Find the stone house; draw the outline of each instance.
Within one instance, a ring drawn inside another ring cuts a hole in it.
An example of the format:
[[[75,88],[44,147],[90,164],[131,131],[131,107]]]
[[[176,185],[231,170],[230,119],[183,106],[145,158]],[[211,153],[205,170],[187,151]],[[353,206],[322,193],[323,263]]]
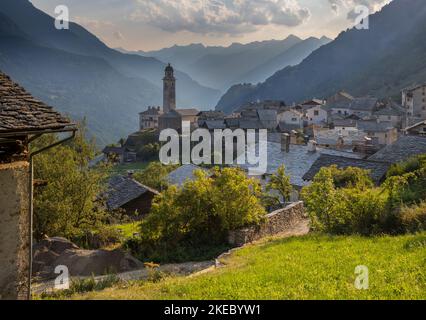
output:
[[[357,125],[357,121],[350,119],[338,119],[333,122],[334,126],[334,129],[332,129],[335,133],[337,135],[344,137],[346,137],[358,131]]]
[[[392,122],[378,122],[374,120],[369,121],[357,121],[357,129],[363,132],[369,137],[377,140],[378,144],[383,145],[389,145],[395,142],[398,138],[398,129],[393,126]]]
[[[328,123],[328,112],[324,106],[325,105],[315,105],[306,110],[306,117],[308,125],[323,125]]]
[[[426,120],[424,120],[406,128],[405,130],[406,134],[416,136],[426,136]]]
[[[402,104],[408,115],[410,117],[422,119],[426,119],[426,82],[425,84],[413,86],[402,90]]]
[[[277,111],[275,110],[257,110],[257,115],[263,129],[274,130],[276,127],[278,123],[277,115]]]
[[[117,175],[119,176],[113,176],[108,182],[109,187],[105,195],[107,208],[111,211],[121,209],[130,217],[137,219],[143,218],[145,216],[150,213],[153,198],[160,193],[159,192],[140,183],[132,178],[131,175],[127,176]]]
[[[292,125],[300,127],[298,128],[303,128],[304,122],[304,118],[303,113],[300,112],[294,109],[290,109],[290,110],[285,111],[278,114],[277,117],[279,123],[282,123],[288,125]]]
[[[141,131],[147,129],[154,129],[158,128],[158,120],[159,118],[163,113],[160,107],[151,107],[150,105],[146,111],[139,113],[139,123],[140,129]]]
[[[377,98],[369,97],[363,97],[359,98],[355,98],[349,101],[345,100],[339,101],[331,104],[327,103],[327,109],[333,114],[337,114],[342,115],[346,117],[351,116],[356,116],[362,119],[368,118],[368,119],[372,117],[373,113],[377,110],[379,106],[379,102]]]
[[[355,98],[348,93],[344,91],[340,91],[325,100],[327,105],[332,105],[338,103],[348,104],[349,103],[355,99]]]
[[[394,104],[387,104],[387,105],[379,109],[373,113],[373,118],[377,119],[377,121],[382,122],[391,122],[394,127],[397,128],[401,128],[402,126],[405,115],[404,109]]]
[[[74,137],[76,127],[67,119],[50,107],[33,97],[20,86],[12,81],[8,76],[0,71],[0,299],[31,299],[32,251],[32,213],[33,201],[32,197],[34,184],[33,179],[33,160],[36,155]],[[46,147],[30,153],[29,148],[30,144],[44,134],[70,132],[72,135]]]
[[[197,109],[193,108],[190,109],[176,109],[172,110],[167,113],[165,113],[159,117],[159,130],[170,129],[174,129],[181,133],[182,127],[182,121],[188,121],[191,123],[191,127],[197,127],[197,119],[199,112]]]

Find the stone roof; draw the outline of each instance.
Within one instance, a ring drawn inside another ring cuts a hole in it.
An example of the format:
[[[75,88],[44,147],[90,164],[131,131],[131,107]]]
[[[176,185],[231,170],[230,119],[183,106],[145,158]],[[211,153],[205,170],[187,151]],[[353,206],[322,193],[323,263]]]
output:
[[[296,124],[288,124],[284,122],[279,122],[277,129],[281,132],[289,133],[293,131],[296,131],[302,129],[302,128],[300,125]]]
[[[394,128],[394,126],[392,122],[385,121],[381,122],[371,121],[365,120],[367,121],[358,121],[357,124],[357,128],[360,130],[367,132],[386,132]]]
[[[194,108],[189,108],[191,109],[175,109],[176,112],[183,116],[197,116],[199,114],[199,110],[198,110]]]
[[[405,131],[408,131],[416,128],[420,126],[426,125],[426,120],[422,120],[422,121],[416,123],[406,128],[405,127]]]
[[[368,158],[370,160],[384,161],[388,162],[393,163],[404,161],[411,157],[422,154],[426,154],[426,137],[414,136],[402,136],[394,143],[383,148],[373,155]]]
[[[405,114],[404,110],[400,107],[388,105],[383,108],[381,108],[375,112],[374,111],[374,115],[395,116],[401,116]]]
[[[257,114],[260,121],[276,121],[277,119],[277,111],[275,110],[270,110],[266,109],[264,110],[257,110]]]
[[[356,111],[366,111],[373,112],[377,106],[378,102],[379,102],[377,98],[371,97],[362,97],[358,98],[352,98],[352,100],[341,100],[328,104],[327,105],[326,109],[348,109]]]
[[[160,117],[163,118],[179,118],[183,116],[196,116],[199,114],[199,110],[198,110],[194,108],[190,109],[175,109],[161,115]]]
[[[201,167],[191,164],[185,164],[170,173],[169,174],[166,179],[169,184],[179,186],[183,186],[184,183],[188,180],[195,180],[194,171],[199,170],[201,170],[207,172],[207,170]]]
[[[260,129],[264,128],[264,126],[259,120],[255,119],[240,119],[239,124],[239,128],[244,129]]]
[[[323,105],[325,104],[323,100],[317,99],[314,98],[314,99],[309,100],[302,103],[302,105],[308,105],[310,106],[315,105],[319,105],[317,106]]]
[[[274,174],[281,165],[285,165],[287,174],[290,176],[290,180],[293,186],[302,187],[309,184],[308,182],[303,180],[303,177],[313,164],[322,154],[326,154],[357,158],[361,158],[361,156],[355,153],[322,148],[317,148],[317,152],[309,152],[307,145],[297,145],[291,144],[289,152],[287,153],[281,149],[281,144],[274,142],[267,142],[267,167],[266,174]],[[245,164],[243,165],[237,165],[245,169],[253,168],[255,172],[255,167],[249,164]],[[259,146],[257,142],[256,147],[256,152],[258,152]],[[254,157],[251,153],[248,155]],[[249,154],[254,150],[250,150]],[[265,172],[260,172],[258,173],[262,174]]]
[[[381,182],[385,177],[387,172],[391,165],[391,163],[378,161],[359,159],[349,158],[345,157],[326,154],[322,154],[313,164],[307,173],[303,176],[303,180],[312,181],[321,168],[336,165],[338,168],[343,169],[350,167],[355,167],[371,171],[370,172],[370,176],[375,183]]]
[[[225,114],[221,111],[200,111],[198,115],[198,120],[222,120],[225,118]]]
[[[364,111],[369,111],[373,112],[376,107],[378,102],[378,98],[368,97],[363,97],[359,98],[356,98],[350,103],[349,107],[351,110]]]
[[[33,131],[46,130],[56,130],[72,125],[68,119],[64,117],[59,113],[53,110],[53,108],[34,98],[22,87],[15,83],[6,75],[0,71],[0,133],[11,132]]]
[[[357,122],[355,120],[349,119],[337,119],[333,121],[334,126],[337,127],[355,127],[357,126]]]
[[[106,203],[109,210],[115,210],[130,202],[131,201],[136,199],[148,192],[152,193],[156,195],[160,193],[159,192],[142,184],[135,180],[130,177],[119,175],[118,176],[114,176],[109,179],[109,188],[106,194]]]
[[[141,115],[159,115],[163,114],[163,113],[160,107],[147,107],[149,108],[145,111],[138,113]]]
[[[203,122],[202,120],[201,126],[202,128],[206,128],[210,130],[217,129],[226,129],[226,125],[224,121],[225,120],[204,120]]]

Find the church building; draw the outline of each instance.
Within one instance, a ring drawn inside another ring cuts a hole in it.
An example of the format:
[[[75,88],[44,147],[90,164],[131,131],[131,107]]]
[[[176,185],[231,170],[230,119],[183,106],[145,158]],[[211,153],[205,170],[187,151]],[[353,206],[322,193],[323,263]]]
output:
[[[197,116],[199,112],[196,108],[184,109],[176,109],[176,79],[174,76],[174,69],[169,63],[165,70],[165,76],[163,79],[163,113],[158,118],[158,126],[159,130],[170,129],[174,129],[179,132],[181,131],[182,121],[187,121],[191,122],[191,126],[195,126],[197,122]]]

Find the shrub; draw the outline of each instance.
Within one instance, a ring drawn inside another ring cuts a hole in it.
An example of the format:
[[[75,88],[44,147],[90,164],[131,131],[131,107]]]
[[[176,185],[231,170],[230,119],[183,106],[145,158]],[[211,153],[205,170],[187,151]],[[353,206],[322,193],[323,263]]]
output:
[[[368,173],[358,169],[350,168],[341,170],[336,167],[322,168],[315,177],[312,184],[302,189],[301,194],[312,221],[312,226],[315,230],[328,232],[335,234],[350,234],[355,233],[367,235],[381,232],[381,224],[387,211],[386,210],[387,199],[385,194],[383,194],[381,189],[372,187],[371,181],[368,177]]]
[[[404,206],[400,209],[398,216],[398,221],[402,229],[401,232],[412,233],[426,231],[426,202],[423,202],[418,205],[414,205],[410,207]]]
[[[226,168],[222,170],[215,168],[210,177],[203,171],[195,171],[196,180],[188,181],[179,189],[173,185],[154,199],[150,215],[141,223],[141,238],[138,242],[132,241],[127,245],[134,250],[138,247],[141,258],[145,260],[154,256],[159,257],[164,257],[164,252],[168,252],[175,256],[185,256],[187,251],[199,247],[210,247],[224,244],[228,231],[249,225],[260,223],[266,213],[264,208],[261,204],[259,197],[261,192],[259,182],[254,179],[247,178],[244,172],[234,168]]]
[[[176,169],[176,166],[166,165],[161,164],[163,163],[157,162],[151,162],[143,172],[134,174],[134,179],[145,185],[158,190],[163,190],[167,188],[168,184],[166,180],[167,175],[172,171]]]

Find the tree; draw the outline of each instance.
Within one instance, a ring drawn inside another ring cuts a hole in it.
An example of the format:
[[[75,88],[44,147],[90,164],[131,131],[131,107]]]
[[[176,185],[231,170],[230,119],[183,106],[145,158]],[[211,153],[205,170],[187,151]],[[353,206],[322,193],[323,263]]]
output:
[[[177,168],[177,166],[169,165],[164,165],[159,162],[151,162],[143,172],[139,172],[134,174],[134,179],[145,185],[158,190],[163,190],[168,187],[168,183],[166,179],[167,175],[171,172]]]
[[[104,188],[105,170],[93,170],[88,167],[89,160],[93,157],[95,150],[93,141],[87,143],[85,136],[84,123],[80,128],[75,139],[65,145],[61,145],[40,154],[34,160],[34,175],[36,180],[44,181],[44,186],[36,187],[34,197],[34,233],[36,238],[40,238],[44,235],[55,236],[61,236],[71,238],[85,230],[99,225],[107,215],[97,201]],[[32,148],[37,149],[51,144],[58,140],[57,135],[46,135],[36,140]]]
[[[246,226],[260,223],[266,212],[260,202],[259,196],[261,191],[259,183],[254,179],[247,178],[243,171],[233,168],[226,168],[221,170],[214,168],[211,176],[200,170],[195,172],[196,180],[188,181],[179,189],[173,185],[154,199],[150,215],[143,222],[141,228],[142,241],[146,248],[156,244],[166,245],[169,249],[183,242],[190,242],[198,245],[203,244],[224,243],[227,231]]]
[[[302,189],[301,195],[312,221],[313,228],[319,231],[329,232],[335,234],[349,234],[353,233],[368,234],[376,233],[380,231],[380,224],[382,219],[386,213],[386,195],[382,192],[381,188],[374,188],[371,181],[368,177],[368,172],[354,168],[338,169],[335,165],[327,168],[322,168],[314,178],[312,184]]]
[[[275,199],[278,204],[282,201],[285,202],[290,201],[291,191],[292,193],[293,188],[290,181],[290,177],[286,174],[284,164],[278,168],[276,173],[271,176],[269,181],[266,186],[266,192],[276,191],[281,199]]]

